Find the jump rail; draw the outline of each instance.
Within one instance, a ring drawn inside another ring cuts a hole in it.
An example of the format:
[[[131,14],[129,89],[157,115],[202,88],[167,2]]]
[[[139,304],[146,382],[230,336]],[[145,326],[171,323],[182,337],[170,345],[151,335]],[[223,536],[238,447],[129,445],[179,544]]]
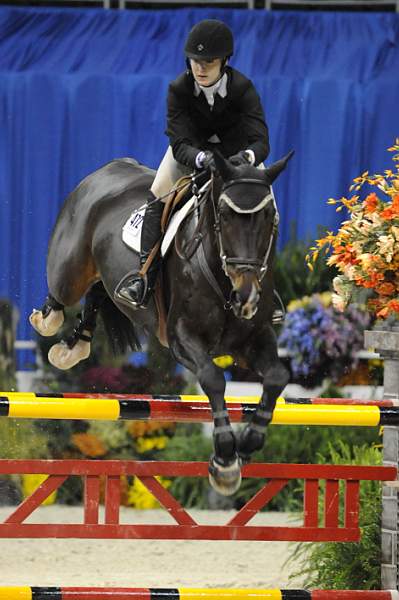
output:
[[[319,590],[309,591],[305,590],[263,589],[211,589],[173,588],[169,589],[143,588],[90,588],[68,587],[0,587],[0,600],[150,600],[251,600],[255,599],[270,600],[399,600],[399,593],[395,591],[357,591],[341,590],[323,591]]]
[[[74,538],[223,540],[338,541],[360,541],[359,518],[359,480],[377,480],[390,481],[396,479],[397,471],[395,467],[354,466],[350,465],[252,464],[242,467],[242,477],[253,477],[267,480],[261,489],[224,525],[200,525],[155,477],[208,477],[208,463],[202,462],[159,461],[75,460],[0,460],[0,474],[47,474],[48,478],[0,524],[0,538]],[[37,524],[24,522],[35,509],[70,476],[81,476],[84,481],[84,513],[83,524]],[[175,524],[120,524],[121,477],[136,476],[168,512]],[[279,492],[293,479],[304,479],[303,514],[303,524],[299,526],[270,526],[248,525],[249,521]],[[99,523],[100,494],[101,483],[105,478],[104,523]],[[324,501],[323,516],[319,515],[319,497]],[[343,504],[343,524],[340,520],[341,504]]]
[[[211,410],[208,402],[187,400],[182,401],[170,396],[149,397],[144,395],[139,396],[97,395],[80,394],[44,396],[27,393],[9,393],[3,392],[0,396],[0,417],[56,419],[121,420],[150,420],[184,422],[212,422]],[[361,405],[349,404],[341,405],[330,403],[295,404],[279,400],[274,412],[271,424],[300,425],[362,426],[399,425],[399,407],[376,404]],[[227,406],[231,421],[236,423],[249,421],[256,410],[256,405],[252,402],[228,402]]]
[[[207,395],[196,394],[192,395],[188,394],[167,395],[141,394],[84,393],[73,392],[65,393],[54,393],[16,392],[0,391],[0,396],[8,399],[17,398],[40,398],[44,397],[65,398],[79,398],[112,399],[126,400],[130,399],[143,400],[154,400],[188,402],[208,402]],[[278,397],[277,404],[315,404],[338,405],[359,405],[382,406],[387,407],[398,406],[398,401],[391,398],[385,398],[376,400],[372,399],[340,398],[308,397]],[[256,404],[260,401],[260,396],[251,395],[233,396],[226,395],[225,398],[227,403],[243,403]]]

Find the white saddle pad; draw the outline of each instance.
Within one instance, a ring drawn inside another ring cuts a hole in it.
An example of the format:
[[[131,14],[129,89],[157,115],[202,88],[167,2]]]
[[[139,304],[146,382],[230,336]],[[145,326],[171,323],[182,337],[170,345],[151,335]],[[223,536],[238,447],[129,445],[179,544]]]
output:
[[[139,253],[140,251],[140,246],[142,225],[145,212],[145,205],[144,205],[133,212],[123,227],[122,232],[122,240],[131,249]],[[178,228],[193,205],[196,197],[192,197],[186,204],[175,213],[170,221],[162,242],[161,249],[162,256],[165,256],[176,234]]]

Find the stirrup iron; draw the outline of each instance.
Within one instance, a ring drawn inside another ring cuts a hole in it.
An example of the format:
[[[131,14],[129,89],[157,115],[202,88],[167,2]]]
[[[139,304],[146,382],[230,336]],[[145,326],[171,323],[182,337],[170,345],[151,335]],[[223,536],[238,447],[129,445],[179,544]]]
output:
[[[138,308],[146,308],[145,302],[148,290],[148,281],[147,274],[142,275],[139,271],[132,271],[123,277],[117,285],[114,292],[114,298],[126,306],[137,309]],[[136,300],[133,299],[129,292],[129,287],[136,281],[141,281],[143,285],[143,290],[140,298]]]

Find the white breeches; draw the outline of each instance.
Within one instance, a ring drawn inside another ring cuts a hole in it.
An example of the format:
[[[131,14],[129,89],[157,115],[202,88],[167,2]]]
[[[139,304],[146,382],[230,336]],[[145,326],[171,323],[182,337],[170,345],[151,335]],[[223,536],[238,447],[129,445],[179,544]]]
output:
[[[171,146],[169,146],[164,156],[158,169],[153,183],[151,187],[151,191],[157,199],[165,195],[165,198],[162,198],[162,202],[166,202],[168,193],[180,177],[191,173],[191,169],[188,167],[177,162],[174,157]]]

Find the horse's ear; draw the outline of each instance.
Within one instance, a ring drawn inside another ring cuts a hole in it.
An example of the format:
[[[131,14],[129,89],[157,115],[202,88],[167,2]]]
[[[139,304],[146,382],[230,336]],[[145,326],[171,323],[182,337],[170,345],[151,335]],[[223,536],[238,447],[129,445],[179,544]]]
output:
[[[227,181],[234,178],[235,170],[234,166],[226,159],[223,156],[217,149],[214,149],[213,152],[215,163],[216,168],[221,177],[223,181]]]
[[[285,168],[288,162],[294,154],[294,150],[291,150],[288,154],[278,161],[274,163],[265,169],[264,173],[268,183],[272,184],[274,181]]]

